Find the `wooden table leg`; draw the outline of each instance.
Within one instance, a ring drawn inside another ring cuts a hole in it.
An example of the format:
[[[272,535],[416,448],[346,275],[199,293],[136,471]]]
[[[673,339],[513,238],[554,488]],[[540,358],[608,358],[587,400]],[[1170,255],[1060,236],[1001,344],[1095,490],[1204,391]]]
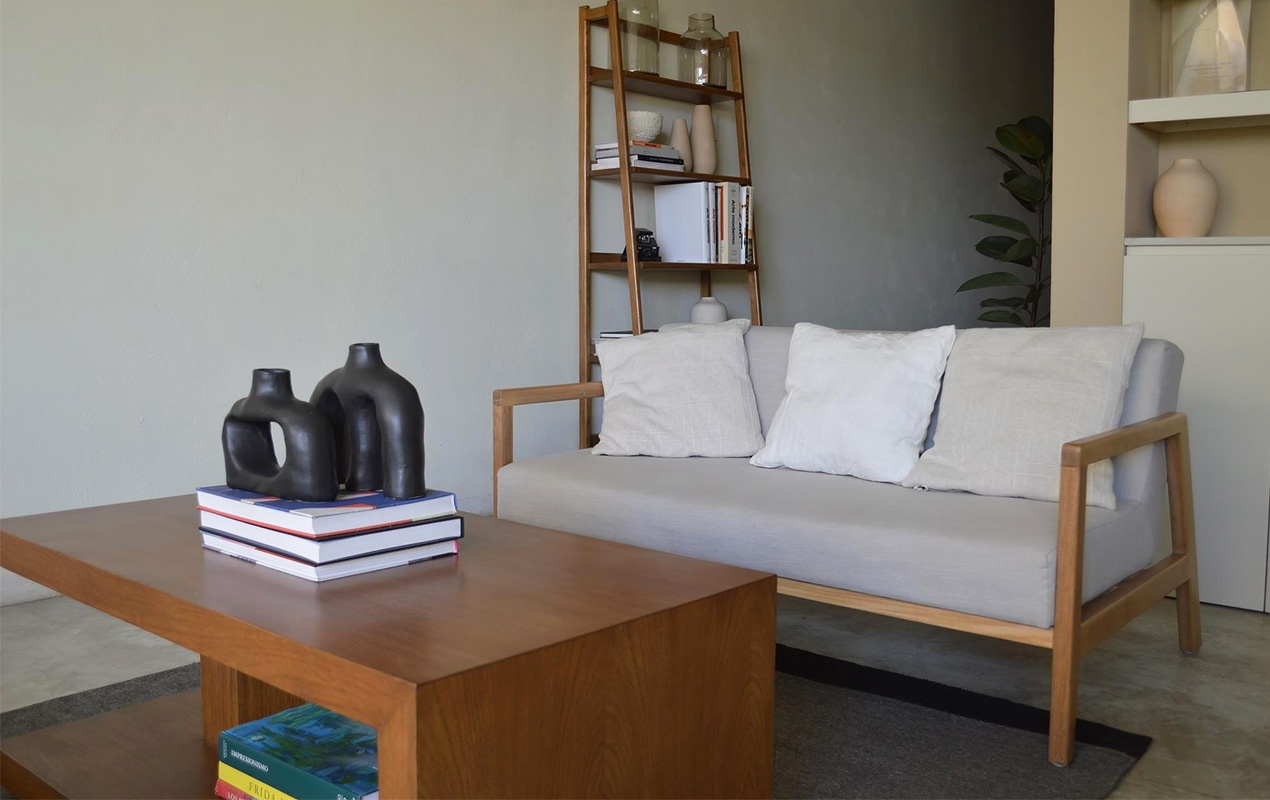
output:
[[[220,731],[304,703],[303,699],[227,666],[206,656],[201,656],[202,729],[204,742],[210,747],[216,748]]]
[[[418,699],[416,693],[410,692],[402,700],[401,704],[388,720],[378,727],[379,788],[381,800],[402,800],[421,797],[418,783],[417,706]]]

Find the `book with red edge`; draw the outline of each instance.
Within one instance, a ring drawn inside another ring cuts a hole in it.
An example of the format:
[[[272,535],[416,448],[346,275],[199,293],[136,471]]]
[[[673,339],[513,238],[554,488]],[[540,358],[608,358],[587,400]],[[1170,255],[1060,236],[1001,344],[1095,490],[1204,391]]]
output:
[[[458,516],[448,516],[412,523],[341,535],[316,538],[303,537],[237,520],[204,510],[200,512],[200,529],[315,564],[320,564],[408,547],[461,538],[463,534],[463,518]]]
[[[223,779],[219,778],[216,783],[214,792],[216,796],[222,800],[257,800],[253,796],[235,787]]]
[[[381,491],[342,493],[334,501],[316,502],[289,500],[222,486],[201,487],[197,492],[198,509],[299,536],[319,538],[406,524],[456,514],[457,508],[455,496],[451,492],[429,491],[420,498],[388,498]]]
[[[212,531],[202,530],[203,548],[241,560],[311,581],[318,582],[356,575],[456,554],[458,550],[457,540],[451,540],[319,564],[313,564],[296,558],[222,536]]]

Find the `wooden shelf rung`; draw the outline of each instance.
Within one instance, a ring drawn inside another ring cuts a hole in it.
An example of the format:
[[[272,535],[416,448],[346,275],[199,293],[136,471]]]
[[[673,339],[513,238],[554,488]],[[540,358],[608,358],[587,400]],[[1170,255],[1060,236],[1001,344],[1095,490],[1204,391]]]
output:
[[[696,262],[657,262],[639,261],[639,265],[641,270],[666,271],[736,271],[749,272],[758,270],[757,264],[714,263]],[[592,253],[588,269],[595,271],[626,271],[628,262],[623,261],[618,253]]]
[[[743,98],[742,94],[726,89],[689,83],[640,72],[622,71],[624,89],[628,94],[632,93],[695,104],[706,104],[735,101]],[[589,67],[590,83],[595,86],[613,88],[613,75],[611,69]]]
[[[700,182],[733,182],[742,185],[749,185],[750,181],[742,177],[690,172],[681,172],[662,170],[645,167],[631,167],[631,180],[636,183],[665,184]],[[620,168],[609,168],[601,170],[591,170],[589,176],[594,179],[614,181],[620,180]]]

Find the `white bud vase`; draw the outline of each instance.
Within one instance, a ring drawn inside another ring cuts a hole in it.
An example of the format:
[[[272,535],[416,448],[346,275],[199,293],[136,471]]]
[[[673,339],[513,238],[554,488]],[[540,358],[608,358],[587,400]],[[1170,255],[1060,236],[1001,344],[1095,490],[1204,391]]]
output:
[[[712,105],[695,105],[693,110],[691,134],[691,149],[695,172],[707,174],[713,174],[717,165],[717,156],[712,115]]]
[[[1183,158],[1175,160],[1171,167],[1160,176],[1155,185],[1153,195],[1153,209],[1159,232],[1165,237],[1206,237],[1212,228],[1218,206],[1219,190],[1216,181],[1198,159]]]
[[[686,119],[678,118],[673,121],[670,137],[670,145],[677,150],[684,162],[684,171],[693,172],[693,163],[692,148]]]
[[[691,323],[717,323],[726,322],[728,318],[726,306],[713,296],[704,296],[691,307],[690,318]]]

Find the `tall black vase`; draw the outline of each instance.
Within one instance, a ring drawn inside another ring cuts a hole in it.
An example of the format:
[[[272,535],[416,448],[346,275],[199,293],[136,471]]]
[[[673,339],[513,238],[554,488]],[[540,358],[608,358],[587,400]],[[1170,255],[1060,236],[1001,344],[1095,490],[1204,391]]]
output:
[[[333,500],[338,492],[335,439],[328,421],[315,406],[293,397],[289,370],[282,369],[255,369],[250,394],[233,405],[223,424],[222,439],[226,468],[226,482],[229,487],[290,499],[319,502]],[[285,464],[278,465],[269,423],[277,423],[282,431],[286,449]]]
[[[422,496],[426,491],[424,477],[424,415],[419,396],[412,384],[384,363],[377,343],[350,344],[346,365],[330,373],[318,383],[310,400],[330,422],[336,440],[338,476],[348,491],[382,490],[387,497],[404,498]]]

